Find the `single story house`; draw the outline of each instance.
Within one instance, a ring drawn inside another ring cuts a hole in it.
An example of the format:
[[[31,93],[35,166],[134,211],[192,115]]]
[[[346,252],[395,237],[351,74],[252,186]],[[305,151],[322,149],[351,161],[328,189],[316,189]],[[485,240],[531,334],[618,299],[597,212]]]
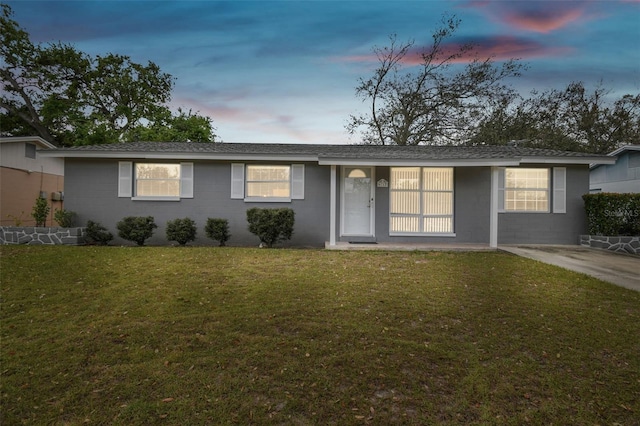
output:
[[[619,193],[640,193],[640,145],[626,145],[608,154],[617,160],[614,164],[606,164],[602,163],[592,164],[590,170],[590,193],[604,192]]]
[[[56,150],[55,146],[39,137],[1,137],[0,142],[0,226],[35,226],[35,221],[31,215],[33,207],[38,197],[46,198],[51,208],[50,214],[46,224],[50,226],[55,226],[53,219],[54,210],[63,208],[64,168],[64,159],[58,158],[44,157],[42,153],[51,150]]]
[[[497,248],[498,244],[577,244],[579,235],[586,232],[586,217],[581,196],[589,191],[589,164],[614,164],[614,157],[507,146],[402,146],[139,142],[76,147],[45,151],[41,155],[65,159],[65,192],[66,208],[76,213],[80,222],[97,221],[116,234],[116,223],[126,216],[153,216],[159,227],[148,244],[166,244],[165,225],[168,220],[186,217],[193,219],[199,228],[196,244],[216,244],[206,238],[203,228],[208,218],[228,218],[231,234],[230,245],[258,245],[258,239],[247,230],[246,210],[255,206],[264,208],[291,207],[295,212],[294,235],[288,246],[329,246],[349,242],[374,243],[479,244]],[[114,243],[126,243],[117,237]]]

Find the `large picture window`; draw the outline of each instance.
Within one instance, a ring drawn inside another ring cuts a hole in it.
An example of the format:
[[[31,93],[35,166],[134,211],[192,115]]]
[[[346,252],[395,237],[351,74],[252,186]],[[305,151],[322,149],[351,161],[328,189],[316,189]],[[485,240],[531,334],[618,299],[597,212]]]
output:
[[[390,200],[390,233],[401,234],[453,234],[453,187],[453,168],[419,167],[395,167],[391,169]]]
[[[504,180],[504,210],[516,212],[549,212],[550,172],[548,168],[506,168]]]

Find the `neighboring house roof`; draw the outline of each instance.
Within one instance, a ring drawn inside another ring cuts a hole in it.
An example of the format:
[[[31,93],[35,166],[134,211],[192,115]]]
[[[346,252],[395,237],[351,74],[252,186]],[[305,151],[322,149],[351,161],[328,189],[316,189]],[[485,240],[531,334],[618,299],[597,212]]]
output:
[[[640,145],[627,145],[619,148],[613,151],[608,154],[607,155],[611,157],[617,157],[622,154],[629,151],[640,151]],[[595,164],[591,164],[591,169],[593,169],[605,163],[594,163]]]
[[[508,146],[424,146],[334,145],[223,143],[161,142],[132,142],[62,148],[41,153],[46,156],[72,158],[183,159],[238,160],[261,160],[316,161],[320,164],[329,165],[349,164],[388,165],[396,164],[407,165],[415,164],[487,166],[505,165],[516,165],[524,163],[543,163],[588,164],[595,163],[614,164],[615,158],[593,154]]]
[[[57,147],[40,137],[34,136],[29,136],[25,137],[0,137],[0,143],[34,143],[42,148],[51,149],[56,149]]]

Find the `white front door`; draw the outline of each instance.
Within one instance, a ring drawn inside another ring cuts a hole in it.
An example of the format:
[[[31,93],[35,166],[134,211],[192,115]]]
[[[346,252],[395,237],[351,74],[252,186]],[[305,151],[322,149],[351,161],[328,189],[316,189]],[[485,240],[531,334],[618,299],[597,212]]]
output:
[[[372,167],[344,167],[342,175],[342,222],[342,235],[359,236],[373,236],[374,210],[373,205],[374,199],[373,195],[374,188],[373,184],[374,180],[373,171]]]

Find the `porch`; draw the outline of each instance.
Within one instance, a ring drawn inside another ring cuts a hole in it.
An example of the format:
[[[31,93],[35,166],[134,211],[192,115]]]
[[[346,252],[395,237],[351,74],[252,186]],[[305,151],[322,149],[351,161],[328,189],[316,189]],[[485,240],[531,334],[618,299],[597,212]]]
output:
[[[366,250],[389,251],[467,251],[496,251],[498,247],[491,247],[487,244],[468,244],[460,243],[456,244],[446,243],[431,243],[425,244],[403,243],[389,243],[385,242],[377,243],[365,243],[335,242],[333,245],[329,242],[325,242],[325,249],[330,250]]]

